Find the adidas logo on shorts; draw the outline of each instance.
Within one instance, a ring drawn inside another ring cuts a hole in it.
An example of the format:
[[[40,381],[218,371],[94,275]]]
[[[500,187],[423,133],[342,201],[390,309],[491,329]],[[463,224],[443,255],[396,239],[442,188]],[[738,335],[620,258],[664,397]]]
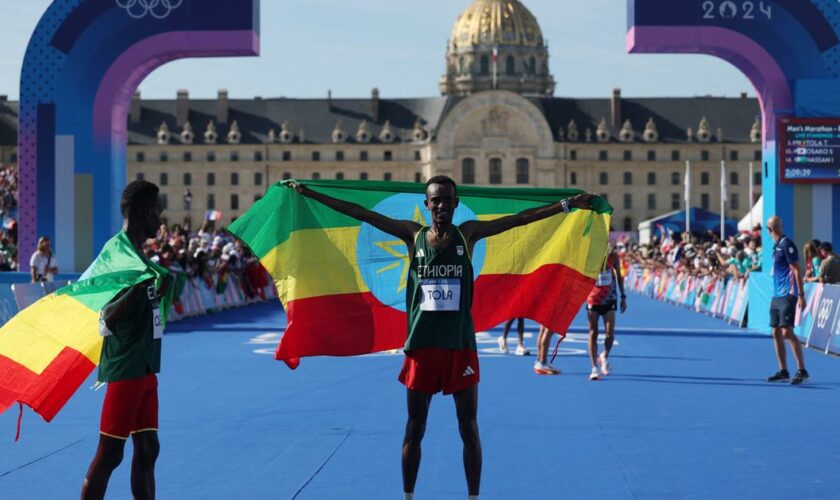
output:
[[[467,367],[463,374],[461,375],[464,377],[470,376],[475,374],[475,371],[469,366],[467,366]]]

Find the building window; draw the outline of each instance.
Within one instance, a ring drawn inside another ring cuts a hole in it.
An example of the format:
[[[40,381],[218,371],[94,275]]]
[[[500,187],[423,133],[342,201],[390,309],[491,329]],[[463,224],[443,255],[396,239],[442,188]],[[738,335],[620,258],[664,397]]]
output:
[[[360,172],[359,177],[359,179],[364,181],[368,180],[369,177],[367,172]]]
[[[710,152],[707,150],[702,150],[701,153],[701,161],[710,161]]]
[[[254,173],[254,185],[257,186],[262,186],[263,184],[263,175],[261,172],[258,172]]]
[[[488,56],[485,55],[480,57],[480,74],[483,75],[489,75],[490,73],[490,62]]]
[[[680,198],[680,194],[678,193],[672,193],[671,200],[671,209],[674,210],[679,210],[681,207]]]
[[[672,172],[671,177],[671,184],[674,185],[679,185],[680,183],[680,173],[678,172]]]
[[[422,175],[420,172],[416,172],[415,174],[414,181],[416,183],[422,183]]]
[[[735,186],[739,185],[739,176],[738,172],[731,172],[730,175],[730,180],[729,184]]]
[[[470,158],[466,158],[462,160],[462,176],[461,176],[463,184],[475,184],[475,163],[474,159]]]
[[[344,180],[344,173],[342,172],[337,172],[335,175],[335,179],[338,180]]]
[[[415,161],[420,161],[422,160],[422,156],[420,151],[419,150],[415,150],[414,153],[414,157]]]
[[[290,172],[284,172],[282,175],[282,179],[285,180],[289,180],[293,177],[292,176]]]
[[[159,157],[159,161],[163,163],[164,162],[168,162],[168,153],[166,152],[160,152]]]
[[[740,202],[738,193],[731,193],[729,194],[730,206],[731,210],[736,210],[736,211],[740,209]]]
[[[632,209],[632,194],[626,192],[623,196],[623,208],[626,209]]]
[[[701,185],[709,185],[710,183],[710,176],[708,172],[702,172],[701,175]]]
[[[739,152],[736,150],[731,150],[729,156],[730,161],[738,161],[739,159]]]
[[[506,61],[506,75],[511,76],[515,75],[516,70],[515,65],[515,58],[512,56],[507,56]]]
[[[519,158],[516,163],[516,184],[530,184],[529,160],[524,158]]]
[[[230,197],[230,206],[231,210],[239,210],[239,198],[238,194],[231,194]]]
[[[282,161],[291,161],[291,152],[289,151],[283,151],[282,154]]]
[[[710,208],[710,198],[708,193],[702,193],[701,196],[701,208],[705,210],[709,210]]]
[[[184,173],[183,176],[183,185],[186,186],[191,186],[192,184],[192,177],[191,173]]]
[[[344,161],[345,157],[344,155],[344,151],[336,151],[335,158],[336,161]]]
[[[168,184],[168,173],[164,172],[160,174],[159,181],[159,185],[162,186],[167,186]]]
[[[755,150],[754,153],[754,161],[762,161],[762,152],[759,150]]]
[[[184,152],[182,156],[184,162],[192,162],[193,158],[192,153],[190,152]]]
[[[206,157],[206,161],[209,162],[215,162],[216,160],[216,156],[214,152],[210,151],[211,152],[207,152]]]
[[[263,158],[263,153],[260,151],[255,151],[254,154],[254,161],[259,162],[263,161],[264,157]]]
[[[391,181],[392,179],[392,175],[390,172],[386,172],[385,174],[384,172],[383,179],[385,181]]]
[[[255,194],[254,197],[254,201],[255,203],[261,200],[262,199],[262,195],[260,194]]]
[[[234,186],[238,186],[239,184],[239,173],[237,172],[232,172],[230,178],[230,184]]]
[[[656,210],[656,195],[653,193],[649,193],[648,196],[647,202],[647,206],[649,210]]]
[[[360,155],[359,157],[360,161],[368,161],[369,158],[368,151],[362,151],[361,150]]]
[[[321,176],[319,172],[312,172],[311,177],[312,180],[320,180]]]
[[[656,161],[656,151],[652,150],[649,150],[647,153],[647,160],[650,161]]]
[[[230,161],[233,162],[238,162],[240,158],[239,155],[239,153],[235,151],[231,152],[230,153]]]
[[[656,173],[654,172],[648,172],[647,177],[647,184],[650,186],[655,186],[656,184]]]
[[[632,219],[628,217],[625,217],[623,221],[623,231],[632,231]]]
[[[136,155],[136,162],[140,163],[145,162],[145,156],[144,152],[137,152]]]
[[[209,186],[213,186],[216,184],[216,180],[215,173],[211,172],[207,174],[207,185]]]
[[[756,185],[761,185],[762,180],[760,171],[758,171],[753,173],[753,184]]]
[[[193,196],[189,189],[185,189],[182,200],[183,204],[183,210],[188,211],[192,210],[191,209],[191,205],[193,198]]]
[[[215,202],[215,198],[214,194],[208,194],[207,197],[207,209],[210,210],[214,210],[216,207]]]
[[[145,180],[145,176],[144,173],[140,172],[138,172],[136,176],[136,179],[140,181],[141,181]]]
[[[626,185],[632,185],[632,172],[624,172],[623,177],[623,184]]]
[[[680,151],[678,150],[672,150],[671,153],[671,160],[674,161],[679,161],[680,159]]]
[[[599,151],[599,161],[608,161],[608,151],[604,150],[600,150],[602,151]]]
[[[628,150],[624,150],[626,151],[623,151],[623,160],[626,161],[632,161],[632,151]]]
[[[571,172],[570,175],[570,185],[577,185],[577,173],[575,172]]]
[[[393,152],[391,151],[385,151],[383,155],[384,162],[385,161],[392,161],[393,159]]]
[[[161,202],[161,207],[166,211],[169,207],[167,194],[161,194],[160,193],[159,198]]]
[[[313,151],[311,154],[311,161],[316,162],[320,161],[321,160],[321,156],[319,151]]]
[[[570,160],[576,161],[577,159],[577,150],[570,150]]]
[[[599,184],[602,185],[607,185],[608,183],[608,173],[606,172],[600,172],[599,175]]]
[[[492,158],[489,163],[489,184],[502,184],[502,160],[498,158]]]

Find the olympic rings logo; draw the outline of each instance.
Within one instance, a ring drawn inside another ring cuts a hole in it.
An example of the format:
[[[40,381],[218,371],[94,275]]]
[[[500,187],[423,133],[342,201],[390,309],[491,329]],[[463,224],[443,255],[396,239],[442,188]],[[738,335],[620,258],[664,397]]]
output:
[[[167,18],[172,12],[183,4],[183,0],[116,0],[117,6],[125,10],[133,19],[141,19],[149,15],[154,18],[160,20]]]
[[[824,328],[828,322],[830,314],[833,308],[833,300],[827,299],[822,299],[817,315],[817,328]]]

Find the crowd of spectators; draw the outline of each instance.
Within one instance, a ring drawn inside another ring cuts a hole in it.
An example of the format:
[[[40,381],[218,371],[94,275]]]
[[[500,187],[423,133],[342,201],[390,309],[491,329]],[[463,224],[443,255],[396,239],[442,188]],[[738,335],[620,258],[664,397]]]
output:
[[[0,271],[14,271],[18,269],[17,234],[17,214],[18,204],[17,199],[18,171],[15,166],[3,165],[0,168],[0,221],[3,225],[0,229]]]

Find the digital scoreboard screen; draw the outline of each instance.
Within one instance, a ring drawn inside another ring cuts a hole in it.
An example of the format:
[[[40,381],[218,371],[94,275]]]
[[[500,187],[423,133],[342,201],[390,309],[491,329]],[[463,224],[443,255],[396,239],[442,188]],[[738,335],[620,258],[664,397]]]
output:
[[[782,182],[803,183],[840,183],[840,118],[791,118],[782,120],[780,136],[780,165]]]

